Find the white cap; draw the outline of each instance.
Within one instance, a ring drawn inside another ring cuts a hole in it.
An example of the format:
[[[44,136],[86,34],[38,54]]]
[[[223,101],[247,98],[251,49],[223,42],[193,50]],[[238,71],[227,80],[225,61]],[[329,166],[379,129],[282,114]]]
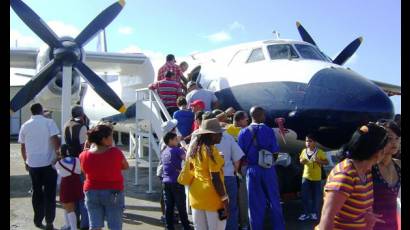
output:
[[[169,132],[177,126],[178,121],[175,119],[171,119],[173,120],[167,121],[162,123],[161,128],[162,132],[165,134]]]

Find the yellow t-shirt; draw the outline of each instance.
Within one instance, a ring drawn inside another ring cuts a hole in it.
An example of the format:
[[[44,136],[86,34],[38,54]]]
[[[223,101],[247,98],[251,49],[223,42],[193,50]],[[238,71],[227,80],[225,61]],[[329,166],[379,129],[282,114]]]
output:
[[[234,137],[234,138],[236,142],[238,137],[240,130],[241,132],[241,127],[237,127],[233,124],[230,124],[225,127],[227,128],[226,131],[227,133]]]
[[[192,208],[197,209],[209,211],[216,211],[224,206],[223,205],[221,198],[217,193],[212,183],[211,172],[220,172],[221,180],[224,186],[224,177],[223,173],[224,159],[220,155],[218,149],[214,146],[211,147],[211,152],[215,160],[215,163],[208,155],[206,151],[205,145],[202,145],[200,150],[192,160],[194,167],[194,180],[190,186],[189,193],[189,197]],[[202,157],[202,162],[199,157],[200,153]]]
[[[302,177],[312,181],[320,181],[321,179],[321,165],[315,162],[313,162],[313,156],[312,156],[309,161],[309,157],[308,159],[305,152],[306,150],[307,149],[303,149],[300,155],[300,160],[305,159],[307,159],[309,162],[305,164],[304,163],[304,167],[303,176]],[[321,160],[325,160],[327,159],[326,155],[324,151],[318,148],[317,150],[316,157]]]

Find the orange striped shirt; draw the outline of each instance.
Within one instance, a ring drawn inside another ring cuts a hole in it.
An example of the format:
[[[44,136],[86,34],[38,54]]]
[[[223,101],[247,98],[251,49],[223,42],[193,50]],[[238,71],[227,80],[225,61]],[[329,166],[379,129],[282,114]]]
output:
[[[328,177],[327,182],[324,188],[325,192],[325,200],[326,198],[326,192],[331,191],[340,191],[348,197],[341,209],[335,216],[334,225],[334,229],[366,229],[366,223],[364,217],[365,213],[372,208],[373,202],[373,184],[371,170],[366,175],[366,182],[362,182],[351,160],[345,159],[333,168]]]

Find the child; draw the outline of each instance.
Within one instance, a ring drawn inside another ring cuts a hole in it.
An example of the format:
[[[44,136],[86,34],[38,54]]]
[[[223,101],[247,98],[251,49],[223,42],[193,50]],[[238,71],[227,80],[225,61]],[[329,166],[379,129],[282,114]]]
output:
[[[306,148],[301,152],[300,157],[300,163],[304,165],[304,169],[302,179],[301,194],[302,192],[302,200],[304,212],[298,219],[302,221],[306,220],[310,218],[313,220],[318,220],[319,202],[322,197],[321,186],[321,181],[322,177],[321,172],[322,165],[327,165],[328,161],[324,152],[324,151],[316,147],[316,140],[312,134],[308,134],[306,137]]]
[[[164,189],[163,194],[165,205],[166,229],[174,229],[174,208],[176,203],[179,214],[184,230],[191,229],[188,219],[188,217],[185,205],[185,190],[184,186],[178,183],[177,180],[181,167],[182,160],[185,159],[185,153],[182,149],[178,147],[178,139],[176,134],[172,132],[168,132],[163,138],[164,142],[167,146],[161,153],[161,161],[163,165],[163,169],[162,180]]]
[[[83,199],[84,195],[80,179],[80,175],[81,171],[79,158],[73,156],[67,144],[61,145],[61,152],[62,158],[57,162],[55,166],[59,175],[61,176],[60,195],[60,200],[65,210],[65,226],[60,229],[66,229],[77,230],[77,220],[75,212],[75,203]]]
[[[192,131],[192,125],[194,121],[194,114],[191,110],[187,108],[187,102],[185,98],[186,97],[179,97],[177,100],[177,104],[179,108],[179,110],[174,113],[173,118],[179,121],[177,127],[182,136],[185,141],[189,141],[190,140],[186,137],[189,137]]]

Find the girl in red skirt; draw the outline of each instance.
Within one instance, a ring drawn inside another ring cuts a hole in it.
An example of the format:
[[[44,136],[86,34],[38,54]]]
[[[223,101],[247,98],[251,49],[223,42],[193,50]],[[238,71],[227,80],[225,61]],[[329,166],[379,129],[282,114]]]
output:
[[[55,166],[59,175],[61,176],[60,193],[60,200],[65,210],[65,219],[66,225],[61,229],[66,229],[77,230],[77,220],[75,212],[75,203],[83,199],[84,195],[80,178],[81,169],[80,166],[79,158],[73,157],[68,145],[65,144],[61,146],[61,152],[62,158],[57,162]]]

